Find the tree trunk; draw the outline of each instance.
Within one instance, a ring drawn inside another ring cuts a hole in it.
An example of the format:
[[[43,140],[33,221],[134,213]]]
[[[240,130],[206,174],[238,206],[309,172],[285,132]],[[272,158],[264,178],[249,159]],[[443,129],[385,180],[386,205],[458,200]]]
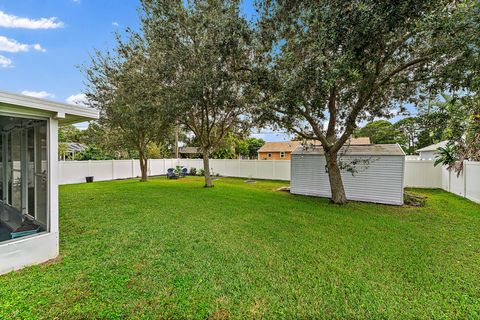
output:
[[[336,204],[343,204],[347,203],[347,201],[342,179],[341,174],[340,168],[338,164],[337,153],[326,152],[325,155],[327,163],[327,167],[332,197],[331,195],[331,201]]]
[[[140,152],[140,158],[139,158],[141,173],[141,182],[146,182],[148,179],[148,160],[143,153],[144,152]]]
[[[203,153],[203,157],[204,173],[205,183],[204,187],[209,188],[214,186],[212,180],[210,173],[209,160],[209,155],[208,151],[204,150]]]

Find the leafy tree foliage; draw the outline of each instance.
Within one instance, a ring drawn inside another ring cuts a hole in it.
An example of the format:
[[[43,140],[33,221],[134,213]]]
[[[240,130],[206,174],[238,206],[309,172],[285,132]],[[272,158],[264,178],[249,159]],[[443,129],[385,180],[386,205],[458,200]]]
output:
[[[61,142],[76,142],[81,143],[83,140],[84,136],[84,132],[73,125],[65,125],[67,126],[63,126],[59,127],[58,137],[58,141]]]
[[[379,120],[370,122],[356,132],[356,137],[369,137],[372,143],[379,144],[393,144],[398,143],[403,146],[407,143],[407,139],[399,129],[387,120]]]
[[[404,150],[407,154],[414,154],[417,148],[417,144],[419,131],[418,119],[415,117],[406,117],[394,123],[394,127],[402,133],[404,138],[406,139],[406,143],[402,146]]]
[[[248,23],[240,14],[240,0],[213,0],[209,1],[193,0],[185,2],[174,0],[143,0],[143,28],[150,47],[150,53],[159,61],[165,61],[161,68],[171,76],[169,90],[171,102],[170,112],[177,115],[177,121],[187,130],[194,134],[203,154],[206,187],[213,186],[209,168],[209,154],[220,145],[228,133],[250,123],[247,117],[251,106],[248,89],[252,52],[252,33]]]
[[[337,158],[359,122],[377,117],[387,117],[408,102],[415,102],[422,98],[419,92],[441,92],[445,90],[458,90],[469,86],[478,74],[479,33],[480,29],[477,1],[453,1],[449,0],[425,1],[410,0],[400,1],[312,1],[266,0],[259,3],[260,17],[258,25],[261,30],[261,59],[259,63],[259,82],[263,90],[263,114],[265,119],[306,139],[315,139],[321,142],[325,152],[333,203],[345,204],[346,198]]]
[[[114,51],[103,54],[99,51],[92,57],[90,66],[84,68],[88,81],[86,94],[89,102],[92,106],[100,110],[101,116],[99,123],[99,129],[116,134],[108,136],[130,149],[135,149],[138,153],[141,170],[141,181],[147,181],[147,149],[150,144],[161,141],[168,133],[171,127],[171,122],[164,111],[164,101],[159,87],[162,83],[159,79],[158,74],[151,72],[154,63],[147,54],[146,43],[140,35],[131,32],[129,42],[123,42],[117,35],[117,46]]]

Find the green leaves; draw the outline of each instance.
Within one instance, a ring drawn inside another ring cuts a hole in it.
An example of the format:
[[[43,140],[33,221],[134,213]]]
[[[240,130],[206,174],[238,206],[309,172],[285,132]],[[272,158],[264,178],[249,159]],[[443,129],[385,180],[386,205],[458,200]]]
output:
[[[451,170],[455,165],[455,164],[458,160],[458,159],[455,146],[452,144],[446,145],[448,146],[438,148],[437,151],[435,158],[434,166],[443,165],[441,166],[446,166],[448,170]]]

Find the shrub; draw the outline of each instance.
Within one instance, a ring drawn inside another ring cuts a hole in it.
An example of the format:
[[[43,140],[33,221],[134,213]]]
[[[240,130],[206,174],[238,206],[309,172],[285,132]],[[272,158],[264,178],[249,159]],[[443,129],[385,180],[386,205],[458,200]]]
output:
[[[191,176],[193,176],[197,175],[197,169],[193,167],[192,167],[189,172],[190,177]]]

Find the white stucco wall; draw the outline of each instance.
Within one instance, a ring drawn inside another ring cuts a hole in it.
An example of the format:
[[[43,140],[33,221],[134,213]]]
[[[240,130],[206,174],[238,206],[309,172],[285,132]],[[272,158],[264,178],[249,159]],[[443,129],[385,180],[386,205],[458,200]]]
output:
[[[419,152],[420,158],[422,160],[435,160],[435,152],[437,151],[421,151],[423,152]]]

